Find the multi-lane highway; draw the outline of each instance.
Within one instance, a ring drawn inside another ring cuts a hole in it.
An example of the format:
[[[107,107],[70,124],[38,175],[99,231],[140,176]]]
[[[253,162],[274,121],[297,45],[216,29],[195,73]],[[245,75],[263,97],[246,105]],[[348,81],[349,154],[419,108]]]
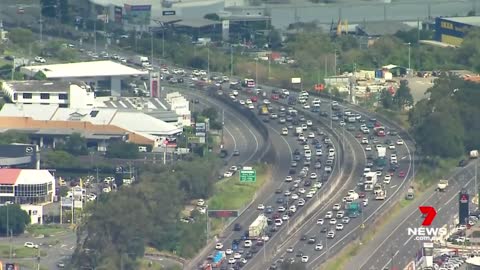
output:
[[[440,192],[432,188],[421,198],[417,200],[405,210],[397,220],[400,222],[387,224],[386,226],[373,241],[379,241],[375,244],[375,248],[369,251],[368,255],[362,256],[356,256],[350,263],[350,265],[357,265],[359,270],[373,270],[377,269],[381,270],[387,267],[405,267],[411,261],[415,259],[416,253],[422,245],[423,241],[417,241],[414,236],[407,235],[407,228],[419,228],[422,221],[418,206],[423,205],[427,205],[435,207],[437,215],[432,224],[433,227],[443,227],[454,222],[454,218],[458,219],[458,192],[463,188],[470,190],[474,190],[474,167],[477,163],[473,162],[464,168],[458,168],[449,179],[449,188],[444,192]]]
[[[268,208],[270,205],[275,211],[279,205],[277,202],[278,198],[284,198],[284,194],[275,194],[281,190],[281,193],[288,190],[289,183],[285,183],[285,177],[289,174],[290,161],[296,149],[301,149],[297,139],[292,136],[280,136],[281,127],[277,122],[273,120],[265,123],[269,127],[270,137],[275,149],[281,149],[282,151],[277,151],[277,161],[274,166],[273,185],[265,195],[257,199],[240,217],[234,221],[244,228],[240,231],[233,231],[234,224],[226,229],[224,237],[221,239],[221,243],[225,246],[225,249],[231,247],[233,240],[242,238],[244,231],[262,211],[256,209],[258,204],[263,204]],[[287,225],[280,228],[278,233],[274,235],[281,233],[283,228],[286,228],[290,222],[290,219],[286,221]],[[249,258],[255,255],[246,251],[245,257]],[[275,110],[281,113],[280,108],[276,106]],[[338,142],[333,142],[333,145],[337,145],[338,149]],[[189,93],[192,95],[199,95],[195,93]],[[331,174],[337,174],[338,170]],[[318,178],[322,177],[319,172]],[[338,153],[339,157],[342,153]],[[325,161],[326,157],[322,159]],[[265,244],[268,245],[269,241]],[[265,247],[263,250],[267,250]]]
[[[307,269],[313,269],[325,260],[329,254],[334,254],[353,239],[358,239],[360,232],[357,231],[362,223],[362,218],[352,219],[349,224],[345,224],[345,229],[337,232],[334,239],[326,240],[326,231],[321,229],[327,227],[336,227],[327,225],[328,219],[324,219],[325,211],[331,211],[334,203],[342,203],[341,198],[347,194],[345,189],[343,194],[339,194],[317,211],[319,213],[311,217],[293,234],[290,234],[286,241],[283,242],[277,251],[273,261],[288,259],[303,254],[308,256]],[[400,170],[406,170],[405,177],[397,177],[395,175],[386,191],[394,196],[405,184],[409,178],[410,163],[409,150],[407,144],[402,147],[397,146],[396,153],[402,159],[399,163]],[[376,201],[370,198],[368,206],[364,208],[363,215],[364,222],[367,226],[372,217],[383,207],[388,203],[389,199],[385,201]],[[347,132],[336,124],[334,124],[334,129],[336,129],[346,137],[345,141],[355,141],[353,135]],[[353,144],[357,156],[365,156],[363,148],[358,144]],[[315,243],[307,244],[307,240],[298,240],[301,238],[308,238],[315,237]],[[356,176],[360,178],[363,167],[360,165],[356,172]],[[317,224],[317,219],[323,218],[324,225]],[[352,189],[356,186],[356,181],[348,187]],[[318,247],[317,244],[322,244],[322,248]],[[300,257],[294,259],[300,260]]]

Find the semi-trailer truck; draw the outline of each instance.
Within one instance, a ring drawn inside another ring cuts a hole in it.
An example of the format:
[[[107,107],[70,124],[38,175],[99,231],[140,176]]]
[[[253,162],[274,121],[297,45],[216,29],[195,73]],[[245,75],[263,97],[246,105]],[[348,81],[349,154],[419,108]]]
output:
[[[268,225],[267,221],[268,219],[265,215],[261,214],[262,215],[259,215],[249,227],[249,238],[252,239],[257,239],[261,238],[263,233],[267,227]]]
[[[129,60],[129,62],[130,62],[141,67],[150,67],[150,63],[148,57],[137,55],[136,56],[132,56]]]

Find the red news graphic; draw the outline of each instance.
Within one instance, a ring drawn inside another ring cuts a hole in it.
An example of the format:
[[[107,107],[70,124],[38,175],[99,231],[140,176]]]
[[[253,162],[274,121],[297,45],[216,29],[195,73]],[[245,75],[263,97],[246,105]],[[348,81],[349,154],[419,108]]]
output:
[[[422,226],[430,226],[432,223],[437,213],[434,207],[430,206],[420,206],[419,209],[422,214],[426,216],[425,217],[422,223]]]

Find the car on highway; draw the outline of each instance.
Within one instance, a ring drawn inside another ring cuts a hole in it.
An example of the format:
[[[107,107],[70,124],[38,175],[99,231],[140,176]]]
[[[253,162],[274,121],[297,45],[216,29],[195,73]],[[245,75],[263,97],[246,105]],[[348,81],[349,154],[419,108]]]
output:
[[[316,224],[319,225],[323,225],[324,223],[324,219],[320,219],[322,218],[318,219],[317,220]]]
[[[348,224],[350,222],[350,218],[348,217],[343,217],[342,220],[343,225],[344,224]]]
[[[336,225],[337,223],[337,219],[333,218],[331,218],[329,222],[330,225]]]
[[[402,178],[405,177],[406,174],[403,170],[399,172],[398,175],[398,176]]]
[[[287,253],[293,253],[294,252],[294,248],[292,247],[288,247],[286,250]]]
[[[302,255],[301,262],[304,263],[308,263],[309,259],[309,256],[304,255],[303,257]]]
[[[391,175],[387,174],[386,174],[384,177],[383,183],[388,184],[390,184],[391,180]]]
[[[223,244],[221,243],[216,243],[215,249],[218,250],[222,250],[223,248]]]
[[[264,210],[265,208],[266,207],[262,204],[260,204],[257,206],[257,210]]]
[[[332,211],[328,211],[325,215],[325,219],[331,219],[333,216],[333,212]]]
[[[404,143],[404,141],[400,139],[399,138],[396,142],[397,145],[403,145]]]
[[[38,249],[39,247],[39,245],[37,244],[32,243],[34,242],[25,242],[24,245],[24,247]]]
[[[340,204],[334,204],[332,208],[335,212],[336,211],[340,210],[341,206]]]
[[[335,229],[339,231],[340,231],[344,229],[344,225],[342,224],[336,224]]]
[[[332,239],[335,237],[335,232],[333,231],[329,231],[327,234],[327,238]]]
[[[317,243],[319,244],[316,244],[314,250],[319,251],[323,250],[323,245],[321,243]]]

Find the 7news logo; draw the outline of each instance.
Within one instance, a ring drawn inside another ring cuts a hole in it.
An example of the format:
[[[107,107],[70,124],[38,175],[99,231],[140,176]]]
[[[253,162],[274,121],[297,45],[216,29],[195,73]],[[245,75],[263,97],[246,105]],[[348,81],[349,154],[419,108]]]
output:
[[[422,214],[423,220],[421,227],[415,228],[407,228],[408,236],[415,236],[415,240],[424,241],[433,241],[437,237],[445,236],[447,233],[447,228],[442,228],[430,227],[437,214],[435,208],[431,206],[420,206],[419,209]]]

